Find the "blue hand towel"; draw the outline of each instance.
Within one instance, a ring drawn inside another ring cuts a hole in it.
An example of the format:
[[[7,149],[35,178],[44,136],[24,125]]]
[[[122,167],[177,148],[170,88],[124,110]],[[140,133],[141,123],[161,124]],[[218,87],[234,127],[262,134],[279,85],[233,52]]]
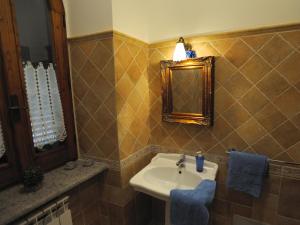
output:
[[[207,225],[209,220],[209,212],[207,207],[213,200],[215,193],[216,185],[215,181],[208,180],[204,180],[193,190],[180,190],[176,189],[171,191],[170,197],[171,201],[171,225]]]
[[[235,190],[247,193],[257,198],[261,197],[260,196],[263,184],[263,180],[267,170],[268,164],[268,160],[266,156],[252,154],[243,152],[235,151],[231,151],[229,158],[229,167],[227,180],[227,184],[228,188],[231,188]]]

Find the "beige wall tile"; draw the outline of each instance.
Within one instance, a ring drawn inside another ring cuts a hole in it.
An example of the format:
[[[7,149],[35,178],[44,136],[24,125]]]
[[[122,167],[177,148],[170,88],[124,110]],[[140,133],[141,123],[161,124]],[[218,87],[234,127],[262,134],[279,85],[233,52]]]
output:
[[[189,151],[194,152],[201,149],[215,155],[223,156],[228,148],[236,148],[266,155],[271,158],[290,160],[300,162],[298,132],[299,128],[298,117],[300,112],[299,103],[300,83],[296,70],[292,68],[298,64],[299,40],[299,31],[246,35],[217,39],[203,43],[195,42],[195,48],[201,50],[203,54],[216,54],[215,75],[216,84],[215,101],[215,114],[216,118],[214,127],[207,128],[166,123],[161,121],[161,97],[160,60],[172,58],[174,46],[153,48],[127,37],[117,35],[105,40],[86,41],[86,43],[71,43],[72,74],[80,148],[83,153],[101,159],[110,159],[120,163],[121,158],[126,160],[135,153],[148,144],[155,144],[168,148],[174,148],[175,152]],[[130,177],[146,165],[146,161],[140,160],[135,163],[131,169],[122,171],[110,181],[110,185],[105,192],[106,200],[122,206],[127,204],[133,197],[131,192],[124,188],[113,188],[114,185],[126,186]],[[223,191],[221,196],[231,203],[231,212],[230,216],[218,215],[214,218],[217,224],[230,224],[233,214],[249,216],[249,210],[254,204],[252,198],[236,192],[223,194],[227,187],[223,185]],[[275,195],[279,195],[281,178],[271,177],[266,181],[265,192]],[[219,186],[226,181],[226,165],[220,169]],[[256,220],[272,221],[266,209],[265,215],[257,214]],[[295,217],[294,213],[287,215],[288,210],[281,209],[283,216]]]
[[[298,30],[294,31],[283,32],[282,31],[281,36],[290,43],[296,48],[299,49],[300,47],[300,31]]]
[[[246,62],[254,53],[243,41],[239,40],[237,40],[230,49],[226,52],[225,57],[234,65],[238,68],[240,68],[243,64],[247,63]]]
[[[251,81],[255,83],[262,79],[272,68],[270,67],[262,57],[256,54],[248,61],[246,63],[241,69],[241,72]]]
[[[300,200],[299,190],[300,186],[300,180],[296,180],[292,179],[284,178],[282,182],[282,187],[279,200],[279,206],[278,211],[279,215],[287,217],[294,219],[300,220],[299,208],[300,206],[299,204]]]
[[[269,98],[272,100],[281,94],[290,87],[290,86],[286,80],[277,72],[276,71],[272,71],[272,72],[265,76],[257,85],[260,90]]]
[[[287,121],[271,133],[272,135],[281,145],[283,147],[286,149],[300,141],[300,130],[291,123],[292,122]]]
[[[258,50],[264,46],[273,36],[273,34],[258,34],[260,35],[247,36],[242,38],[244,41],[254,49],[257,51]]]
[[[272,38],[272,40],[265,45],[259,52],[264,58],[267,62],[269,62],[272,66],[276,66],[280,64],[292,51],[292,49],[282,38],[277,35],[276,36]]]

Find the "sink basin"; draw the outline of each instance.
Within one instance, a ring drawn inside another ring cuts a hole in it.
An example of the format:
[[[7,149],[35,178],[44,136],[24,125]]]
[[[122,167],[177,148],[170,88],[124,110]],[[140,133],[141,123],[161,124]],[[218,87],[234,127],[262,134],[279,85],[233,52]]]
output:
[[[195,157],[191,156],[186,156],[185,167],[180,169],[176,166],[176,162],[180,159],[181,155],[179,154],[172,154],[158,153],[152,160],[148,165],[133,177],[130,181],[130,183],[136,191],[142,192],[165,201],[169,201],[170,191],[173,189],[194,189],[203,179],[215,180],[217,171],[219,166],[215,163],[205,160],[204,165],[204,170],[200,173],[196,171],[196,162]]]

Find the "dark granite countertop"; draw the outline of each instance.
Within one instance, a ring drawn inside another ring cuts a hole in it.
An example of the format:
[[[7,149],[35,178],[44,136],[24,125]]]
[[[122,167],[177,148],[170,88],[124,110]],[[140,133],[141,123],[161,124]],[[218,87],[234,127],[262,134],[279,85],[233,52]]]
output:
[[[36,192],[32,193],[21,193],[22,185],[17,185],[7,189],[0,191],[0,225],[5,225],[10,223],[27,214],[52,200],[77,186],[82,183],[99,174],[107,169],[107,165],[99,162],[95,162],[92,166],[88,167],[84,167],[83,164],[84,160],[76,160],[77,167],[72,170],[65,170],[63,166],[47,173],[45,175],[42,188]]]

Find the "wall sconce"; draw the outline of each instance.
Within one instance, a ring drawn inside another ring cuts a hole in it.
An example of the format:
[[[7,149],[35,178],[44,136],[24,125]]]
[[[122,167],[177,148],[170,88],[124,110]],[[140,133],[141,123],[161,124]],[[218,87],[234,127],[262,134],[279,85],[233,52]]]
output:
[[[180,37],[176,45],[175,50],[173,54],[173,61],[181,61],[186,60],[187,57],[186,56],[185,43],[183,38],[181,37]]]
[[[180,37],[176,45],[175,50],[173,54],[173,61],[182,61],[187,59],[188,58],[196,58],[196,52],[192,50],[192,48],[191,44],[185,42],[183,38],[184,37]]]

